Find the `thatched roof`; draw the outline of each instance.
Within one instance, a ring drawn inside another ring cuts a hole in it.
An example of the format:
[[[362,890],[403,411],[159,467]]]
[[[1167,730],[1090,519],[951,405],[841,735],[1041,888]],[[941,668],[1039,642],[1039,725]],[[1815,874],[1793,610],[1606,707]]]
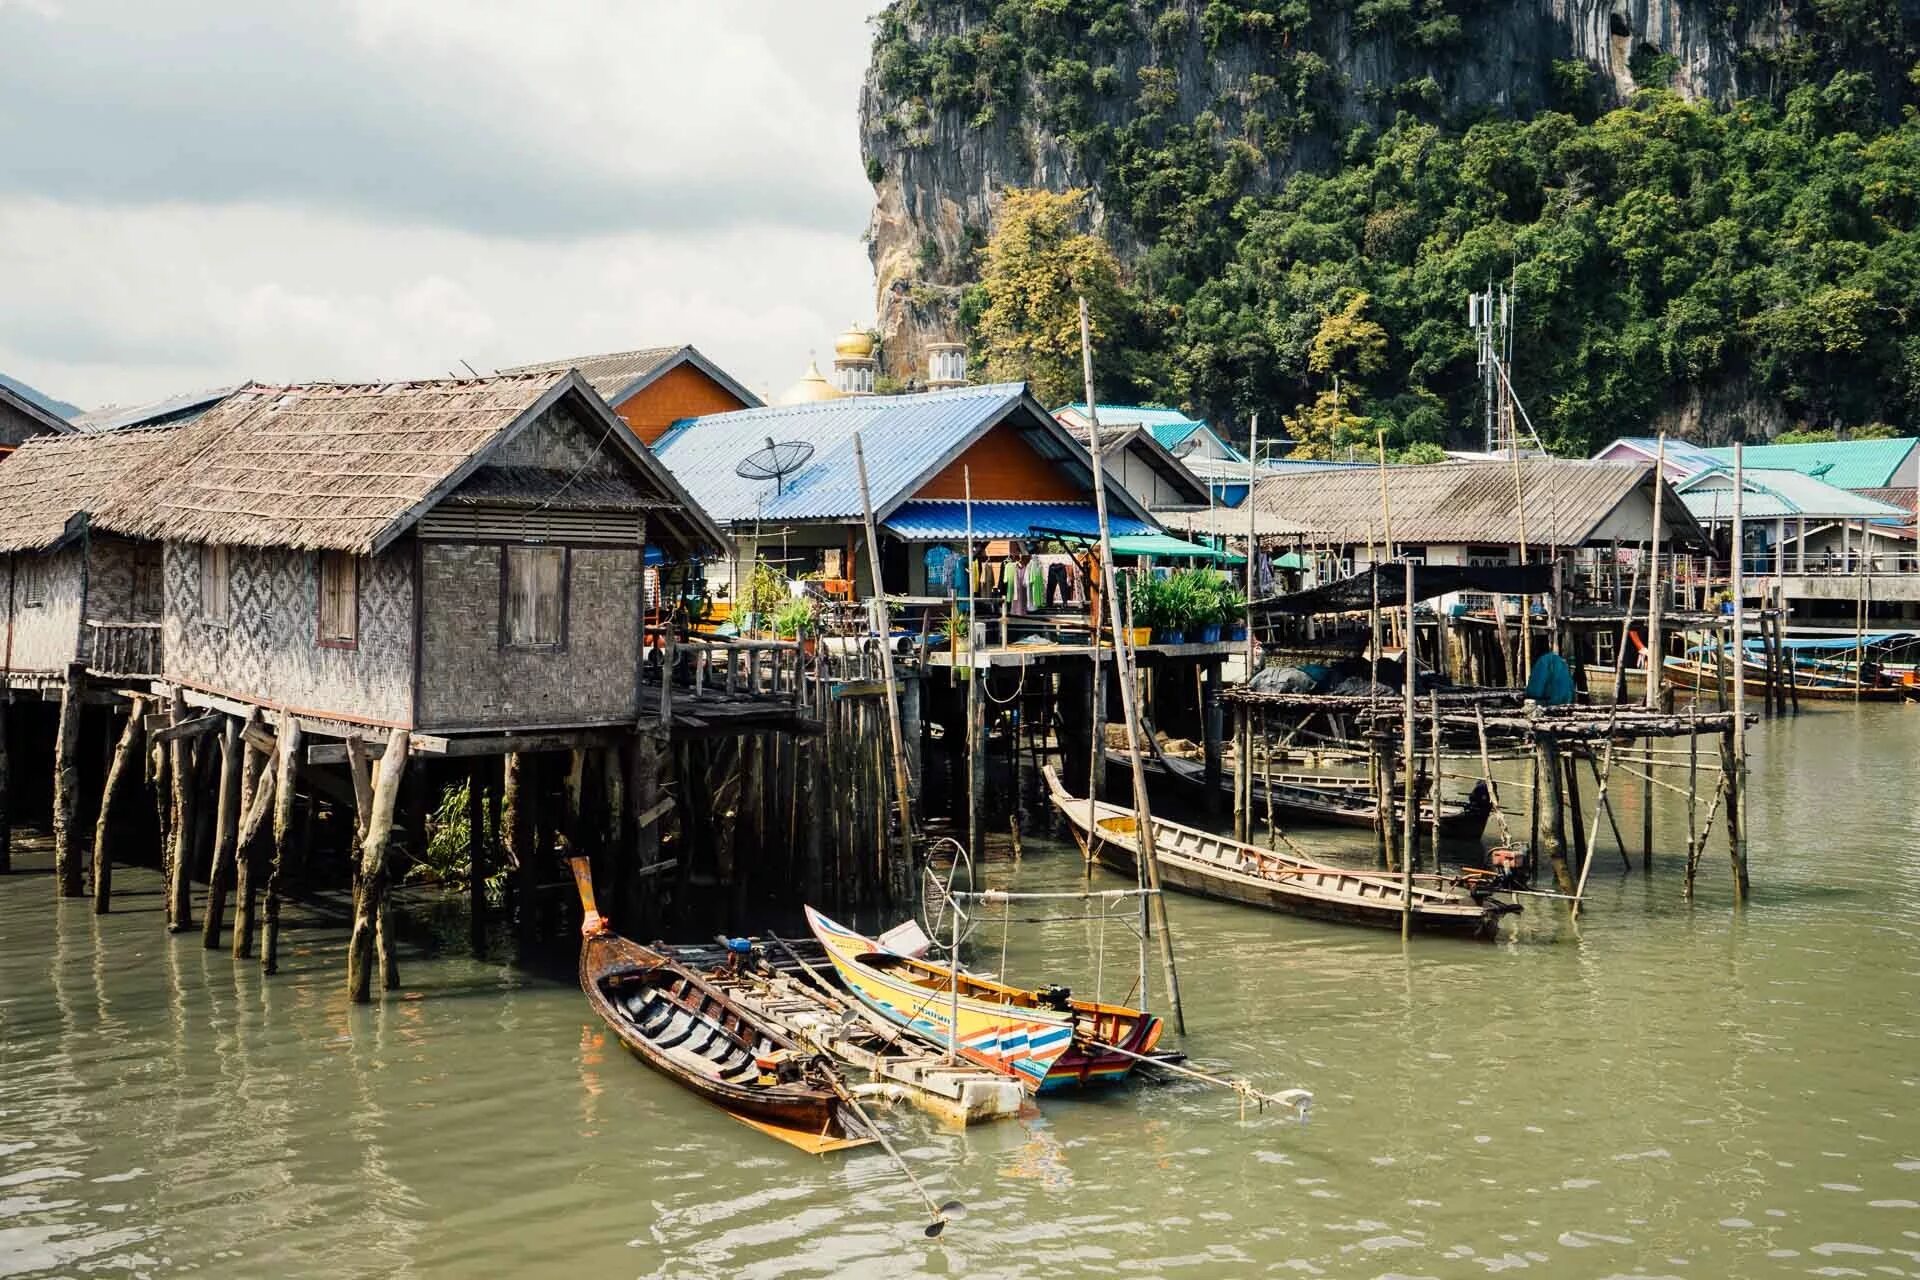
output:
[[[1635,517],[1638,511],[1622,506],[1642,490],[1649,500],[1655,481],[1651,464],[1527,458],[1516,468],[1512,461],[1400,465],[1384,467],[1386,496],[1396,543],[1517,545],[1521,540],[1518,499],[1524,494],[1525,538],[1530,545],[1579,546],[1598,534],[1616,512]],[[1263,475],[1257,481],[1252,499],[1257,511],[1276,517],[1285,530],[1318,540],[1355,545],[1382,538],[1382,469],[1358,467]],[[1669,486],[1662,505],[1666,537],[1702,541],[1702,531]],[[1637,533],[1607,532],[1628,541],[1641,540],[1651,532],[1651,509],[1641,518],[1626,518],[1625,524],[1645,527]]]
[[[94,435],[68,434],[33,438],[0,462],[0,552],[42,550],[55,547],[85,527],[88,518],[124,480],[145,476],[173,440],[173,431],[163,428]]]
[[[372,553],[382,550],[481,468],[490,454],[565,401],[582,420],[604,428],[597,451],[625,460],[661,508],[674,512],[663,531],[683,545],[725,547],[725,539],[658,463],[629,434],[578,374],[549,374],[371,385],[247,386],[177,432],[177,442],[143,484],[119,491],[94,518],[100,527],[147,539]],[[544,496],[557,501],[579,486],[557,476]]]
[[[745,407],[761,407],[762,400],[689,344],[572,357],[500,370],[503,375],[547,374],[576,369],[603,398],[616,408],[669,371],[683,364],[692,365],[739,400]]]

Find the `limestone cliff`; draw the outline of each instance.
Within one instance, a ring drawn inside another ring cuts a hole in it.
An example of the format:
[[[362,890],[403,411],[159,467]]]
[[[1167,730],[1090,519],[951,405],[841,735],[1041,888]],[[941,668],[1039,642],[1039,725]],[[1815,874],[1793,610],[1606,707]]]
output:
[[[1095,224],[1132,261],[1145,249],[1127,212],[1113,207],[1115,168],[1128,162],[1124,142],[1146,126],[1158,137],[1184,130],[1233,155],[1243,192],[1274,191],[1294,173],[1337,161],[1342,139],[1357,126],[1379,127],[1409,109],[1444,123],[1491,113],[1524,115],[1583,96],[1595,107],[1622,100],[1648,75],[1691,97],[1773,94],[1784,51],[1799,50],[1795,0],[1355,0],[1313,5],[1297,0],[895,0],[877,19],[878,33],[860,104],[861,143],[877,196],[869,235],[888,373],[916,378],[926,342],[957,338],[957,298],[993,220],[998,193],[1009,186],[1090,187]],[[1153,179],[1137,172],[1127,176],[1134,191]]]

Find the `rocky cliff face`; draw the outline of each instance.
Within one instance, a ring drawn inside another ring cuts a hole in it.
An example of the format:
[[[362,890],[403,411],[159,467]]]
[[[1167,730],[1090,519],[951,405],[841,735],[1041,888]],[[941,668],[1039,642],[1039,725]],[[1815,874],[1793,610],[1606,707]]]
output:
[[[1342,139],[1357,126],[1381,127],[1405,109],[1448,122],[1491,112],[1523,115],[1578,99],[1597,107],[1622,100],[1649,79],[1689,96],[1717,99],[1773,93],[1778,53],[1796,41],[1791,4],[1717,0],[1363,0],[1289,7],[1271,0],[1063,0],[896,0],[884,13],[861,100],[860,135],[877,196],[869,234],[888,373],[917,378],[927,341],[958,339],[957,303],[973,254],[991,227],[998,194],[1007,187],[1090,188],[1093,220],[1127,258],[1138,260],[1145,246],[1123,211],[1110,207],[1115,138],[1147,121],[1158,137],[1183,128],[1237,150],[1244,192],[1273,192],[1294,173],[1335,162]]]

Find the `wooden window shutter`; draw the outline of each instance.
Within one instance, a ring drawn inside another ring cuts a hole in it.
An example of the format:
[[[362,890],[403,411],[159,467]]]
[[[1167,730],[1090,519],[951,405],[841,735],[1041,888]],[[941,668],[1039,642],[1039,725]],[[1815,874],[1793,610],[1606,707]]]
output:
[[[358,590],[359,564],[357,558],[347,553],[329,550],[321,554],[319,568],[319,598],[318,639],[324,644],[343,646],[358,644]]]
[[[565,629],[567,555],[564,547],[518,546],[506,548],[503,590],[503,641],[511,647],[558,648],[564,645]]]

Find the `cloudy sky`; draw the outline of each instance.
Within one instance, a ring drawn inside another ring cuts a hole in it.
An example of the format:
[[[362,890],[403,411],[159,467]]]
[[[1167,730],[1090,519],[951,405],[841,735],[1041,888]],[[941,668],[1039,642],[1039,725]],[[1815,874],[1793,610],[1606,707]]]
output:
[[[754,388],[782,388],[851,320],[872,317],[871,272],[861,240],[871,199],[858,150],[856,107],[877,0],[172,0],[0,0],[0,370],[86,408],[234,381],[442,376],[465,360],[481,370],[561,356],[691,341]]]

